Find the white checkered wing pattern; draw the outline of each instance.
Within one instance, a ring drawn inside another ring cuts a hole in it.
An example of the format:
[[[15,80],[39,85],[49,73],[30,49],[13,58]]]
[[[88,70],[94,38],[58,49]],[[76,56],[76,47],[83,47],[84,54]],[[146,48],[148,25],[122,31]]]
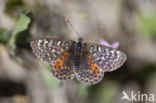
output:
[[[118,50],[108,47],[101,45],[87,44],[88,45],[88,49],[90,54],[93,58],[95,63],[100,67],[101,67],[104,72],[110,72],[117,69],[118,68],[123,65],[123,64],[126,60],[127,57],[126,56],[124,53]]]
[[[75,41],[69,40],[64,40],[53,38],[48,38],[44,39],[38,39],[33,41],[32,40],[30,44],[34,54],[41,60],[48,63],[52,63],[53,62],[60,57],[61,57],[62,54],[67,51],[71,48],[74,42]]]

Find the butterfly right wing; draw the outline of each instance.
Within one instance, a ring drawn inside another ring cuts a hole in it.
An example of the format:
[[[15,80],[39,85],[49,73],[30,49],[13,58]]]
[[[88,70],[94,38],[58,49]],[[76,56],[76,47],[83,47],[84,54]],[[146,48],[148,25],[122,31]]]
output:
[[[74,58],[78,61],[75,61],[75,65],[74,70],[75,75],[78,80],[86,84],[86,85],[90,85],[95,84],[99,82],[103,79],[104,73],[102,69],[96,64],[93,58],[89,53],[88,48],[87,50],[87,45],[83,45],[85,46],[83,47],[81,52],[76,55],[77,58]]]
[[[126,60],[127,59],[126,55],[122,52],[118,50],[108,47],[101,45],[91,44],[87,44],[88,46],[89,53],[94,60],[96,64],[100,67],[101,67],[104,72],[110,72],[117,69],[118,68],[123,65],[123,64]]]
[[[57,60],[62,55],[71,48],[71,47],[74,43],[74,41],[70,40],[64,40],[53,38],[48,38],[44,39],[38,39],[33,41],[32,40],[30,44],[34,54],[41,60],[48,63],[51,63]]]
[[[80,67],[79,68],[74,70],[76,77],[78,80],[86,84],[87,85],[91,85],[95,84],[99,82],[103,79],[104,73],[100,67],[96,64],[92,57],[88,54],[84,55],[81,59],[80,63]]]

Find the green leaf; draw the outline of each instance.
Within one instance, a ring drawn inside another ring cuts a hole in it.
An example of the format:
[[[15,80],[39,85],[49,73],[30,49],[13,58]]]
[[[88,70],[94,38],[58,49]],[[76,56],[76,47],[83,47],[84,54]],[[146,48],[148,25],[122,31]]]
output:
[[[10,47],[13,49],[17,48],[16,47],[15,42],[17,35],[23,31],[24,31],[28,28],[29,24],[31,21],[29,17],[23,14],[20,14],[20,17],[14,30],[9,42]]]
[[[9,30],[1,28],[0,29],[0,42],[6,45],[8,41],[9,37]]]
[[[30,9],[26,8],[24,9],[23,9],[22,13],[26,15],[29,15],[31,13]]]
[[[27,29],[28,27],[29,22],[30,24],[30,18],[23,14],[21,14],[20,18],[17,24],[13,33],[13,35],[16,35],[21,32]]]

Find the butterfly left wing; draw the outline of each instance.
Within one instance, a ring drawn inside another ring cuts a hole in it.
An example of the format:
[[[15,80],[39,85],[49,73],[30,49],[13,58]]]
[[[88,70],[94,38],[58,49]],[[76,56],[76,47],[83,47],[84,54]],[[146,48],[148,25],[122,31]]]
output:
[[[89,53],[95,62],[99,67],[101,67],[104,72],[109,72],[115,70],[121,66],[122,66],[124,62],[125,62],[127,57],[126,56],[124,53],[118,50],[108,47],[102,45],[88,44],[87,43],[88,47],[87,45],[89,52]]]
[[[53,75],[54,76],[58,79],[60,80],[64,80],[73,79],[75,76],[73,69],[73,53],[69,51],[67,52],[66,52],[59,58],[53,63],[51,65],[51,71]]]
[[[74,46],[74,44],[75,42],[71,40],[65,40],[53,38],[45,38],[43,39],[39,39],[31,41],[30,45],[31,45],[33,52],[39,59],[43,61],[51,64],[51,71],[54,76],[58,79],[62,80],[73,79],[75,76],[72,67],[72,63],[73,59],[72,58],[73,56],[71,52]]]

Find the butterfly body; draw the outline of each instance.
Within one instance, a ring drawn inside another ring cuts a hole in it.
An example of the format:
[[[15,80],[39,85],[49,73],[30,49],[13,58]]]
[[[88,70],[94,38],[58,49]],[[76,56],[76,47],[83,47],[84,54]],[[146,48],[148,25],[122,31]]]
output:
[[[85,46],[84,48],[85,45],[83,43],[83,39],[79,38],[78,40],[79,41],[75,43],[75,48],[73,56],[74,56],[74,63],[73,68],[76,72],[78,70],[80,66],[80,62],[82,57],[84,53],[83,54],[84,50]]]
[[[51,64],[51,71],[54,76],[58,79],[62,80],[66,80],[76,78],[80,81],[88,85],[90,85],[95,84],[101,81],[104,75],[104,72],[107,72],[112,71],[118,68],[124,63],[126,59],[126,55],[120,51],[117,50],[112,48],[94,44],[88,43],[83,42],[83,38],[79,38],[77,42],[70,40],[59,39],[53,38],[49,38],[45,39],[38,39],[31,42],[31,45],[33,52],[39,59]]]

